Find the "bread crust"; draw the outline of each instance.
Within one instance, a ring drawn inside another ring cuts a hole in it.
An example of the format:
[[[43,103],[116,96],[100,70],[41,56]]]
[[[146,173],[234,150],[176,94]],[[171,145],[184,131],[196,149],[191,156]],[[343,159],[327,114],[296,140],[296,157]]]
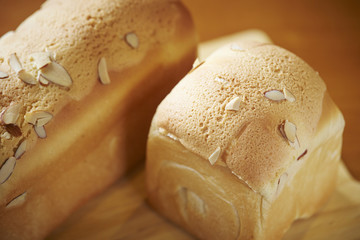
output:
[[[124,1],[98,0],[65,1],[53,0],[45,3],[42,8],[31,16],[14,32],[0,39],[0,56],[5,59],[0,65],[0,70],[8,73],[9,77],[0,81],[1,96],[0,101],[0,111],[15,103],[21,103],[21,110],[16,125],[21,129],[21,137],[1,138],[0,167],[9,157],[14,155],[20,143],[26,139],[27,144],[25,153],[17,160],[15,168],[9,179],[0,186],[0,230],[1,238],[12,239],[42,239],[73,211],[87,200],[104,189],[144,158],[144,150],[149,126],[156,107],[164,96],[190,68],[195,57],[196,47],[196,37],[190,15],[180,2],[162,0],[146,1],[122,0]],[[57,63],[61,64],[72,78],[72,84],[69,88],[51,83],[45,86],[39,84],[31,85],[24,83],[8,65],[7,58],[11,53],[16,52],[25,70],[36,77],[38,71],[29,57],[33,52],[51,52]],[[25,121],[26,113],[42,110],[50,113],[54,116],[45,126],[47,137],[41,140],[34,131],[34,126]],[[101,57],[105,57],[111,82],[106,86],[98,80],[98,63]],[[130,32],[135,33],[138,39],[138,47],[134,48],[126,42],[125,35]],[[25,201],[11,208],[7,207],[12,200],[26,191]],[[5,133],[6,127],[2,126],[1,133]]]
[[[172,91],[159,106],[153,119],[148,141],[146,169],[149,201],[156,210],[200,239],[281,239],[294,220],[311,216],[324,204],[334,189],[341,151],[344,122],[343,116],[326,91],[325,85],[317,73],[296,56],[281,48],[271,45],[257,45],[253,43],[237,43],[247,49],[248,53],[230,53],[228,45],[214,53],[200,66],[187,75]],[[283,119],[296,123],[299,146],[290,144],[279,126],[283,126]],[[292,103],[292,98],[279,101],[271,101],[263,94],[268,90],[287,88],[297,99]],[[243,100],[238,111],[226,112],[225,107],[235,95],[243,95]],[[217,160],[213,161],[215,146],[226,146]],[[224,81],[215,80],[219,75]],[[223,86],[227,82],[234,87]]]
[[[220,160],[227,165],[233,173],[239,176],[254,190],[261,193],[269,200],[276,187],[278,179],[288,166],[309,147],[308,144],[315,133],[322,109],[322,101],[326,87],[319,74],[301,59],[288,51],[272,44],[264,44],[249,42],[236,43],[237,48],[233,47],[233,43],[225,46],[214,53],[205,60],[203,64],[186,76],[165,99],[158,108],[155,124],[178,137],[183,145],[188,149],[206,159],[219,147],[221,151]],[[282,137],[279,131],[279,126],[286,121],[296,124],[299,147],[295,147]],[[292,102],[287,100],[273,101],[265,97],[265,93],[272,90],[284,91],[285,88],[295,96],[296,100]],[[237,96],[241,100],[239,110],[229,110],[225,108]]]

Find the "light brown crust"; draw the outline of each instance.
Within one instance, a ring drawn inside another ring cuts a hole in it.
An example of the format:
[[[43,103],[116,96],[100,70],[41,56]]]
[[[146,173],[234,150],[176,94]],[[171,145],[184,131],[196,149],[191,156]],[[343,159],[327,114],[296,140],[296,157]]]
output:
[[[259,192],[269,200],[276,190],[278,179],[288,166],[303,152],[314,135],[322,110],[322,102],[326,88],[322,79],[313,69],[297,56],[279,47],[269,44],[263,44],[248,42],[238,42],[236,46],[229,44],[220,49],[207,58],[204,63],[185,77],[164,100],[158,108],[154,124],[175,135],[185,147],[206,159],[219,147],[222,149],[221,160],[226,163],[230,170],[244,181],[255,191]],[[297,129],[297,135],[300,147],[292,146],[280,133],[278,127],[286,120],[295,124]],[[268,99],[263,95],[270,90],[278,90],[283,91],[284,87],[295,96],[295,101],[290,100],[274,101]],[[224,108],[236,96],[241,96],[240,111],[229,111]],[[226,81],[218,81],[218,77]]]
[[[58,224],[85,201],[113,182],[129,168],[144,158],[144,150],[149,126],[156,107],[164,96],[189,69],[195,57],[196,37],[190,15],[180,2],[167,0],[141,1],[128,0],[118,1],[107,0],[73,1],[52,0],[45,3],[43,7],[22,24],[13,34],[9,34],[0,40],[0,56],[6,60],[0,65],[1,70],[9,73],[10,77],[0,81],[0,112],[14,102],[20,102],[23,106],[17,123],[22,133],[20,137],[1,138],[0,164],[15,153],[17,147],[22,140],[27,139],[26,152],[18,159],[14,172],[8,180],[0,186],[0,238],[13,239],[42,239]],[[56,54],[56,61],[62,65],[71,76],[73,83],[70,87],[64,87],[50,83],[47,87],[39,84],[30,86],[17,79],[14,72],[9,69],[6,59],[9,53],[16,51],[26,71],[36,75],[36,70],[28,61],[31,53],[46,50]],[[24,120],[25,114],[35,110],[50,112],[54,117],[45,125],[47,139],[39,139],[32,126]],[[104,86],[98,79],[98,61],[105,56],[111,82]],[[131,47],[124,41],[123,36],[130,31],[135,32],[139,40],[139,45],[136,49]],[[22,192],[27,192],[25,200],[21,205],[7,209],[6,205]],[[5,132],[5,127],[1,127],[1,133]]]
[[[112,1],[108,0],[76,1],[70,1],[52,0],[45,3],[40,10],[35,13],[19,26],[16,31],[0,39],[0,56],[5,59],[0,65],[0,70],[9,74],[9,78],[0,80],[1,97],[0,102],[0,112],[12,103],[20,103],[24,106],[21,110],[21,116],[30,111],[43,110],[49,111],[55,115],[71,100],[79,100],[90,93],[98,80],[97,64],[101,57],[105,57],[108,64],[108,70],[116,72],[138,64],[154,46],[165,44],[175,32],[174,25],[178,25],[184,11],[176,1],[167,1],[157,0],[144,3],[140,1]],[[33,86],[22,82],[8,66],[7,59],[12,53],[16,53],[20,60],[24,69],[36,77],[37,71],[30,60],[30,55],[35,52],[43,52],[48,51],[56,55],[55,60],[65,68],[73,79],[73,84],[68,88],[60,87],[54,83],[44,87],[39,84]],[[0,164],[9,156],[11,156],[13,148],[21,138],[8,141],[1,138],[1,147]],[[140,44],[138,49],[133,49],[125,42],[124,37],[127,32],[135,32],[138,36]],[[22,129],[22,137],[29,137],[33,134],[29,125],[20,117],[17,123]],[[169,55],[169,60],[177,56],[176,52]],[[183,24],[189,26],[185,21]],[[174,49],[168,49],[169,52]]]

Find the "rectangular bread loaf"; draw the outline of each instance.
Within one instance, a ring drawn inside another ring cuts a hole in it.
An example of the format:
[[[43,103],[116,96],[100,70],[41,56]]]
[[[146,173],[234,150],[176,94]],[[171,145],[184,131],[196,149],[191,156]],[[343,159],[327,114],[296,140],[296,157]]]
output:
[[[196,38],[191,18],[184,6],[179,1],[155,0],[146,1],[134,0],[49,0],[14,31],[3,36],[0,40],[0,110],[1,114],[0,171],[0,239],[42,239],[80,205],[115,181],[129,168],[144,159],[147,134],[156,107],[163,97],[191,67],[196,51]]]
[[[344,120],[341,113],[329,96],[323,81],[315,71],[302,60],[293,54],[274,45],[250,42],[239,42],[226,45],[218,50],[192,70],[172,91],[159,106],[153,120],[148,140],[146,170],[148,198],[151,205],[160,213],[201,239],[280,239],[294,220],[311,216],[324,204],[334,189],[341,151]]]

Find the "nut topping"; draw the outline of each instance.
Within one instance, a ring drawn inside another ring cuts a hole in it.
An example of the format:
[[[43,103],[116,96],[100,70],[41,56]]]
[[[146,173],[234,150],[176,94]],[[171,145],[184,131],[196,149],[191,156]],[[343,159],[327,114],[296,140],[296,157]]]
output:
[[[196,59],[193,64],[193,66],[191,70],[188,72],[190,73],[197,69],[199,67],[204,63],[206,62],[204,61],[200,61],[199,58],[196,58]]]
[[[296,100],[294,95],[288,90],[285,88],[284,87],[283,92],[286,100],[288,100],[290,102],[294,102]]]
[[[25,153],[27,144],[27,140],[25,138],[25,140],[21,142],[14,155],[15,158],[18,159]]]
[[[19,59],[16,54],[17,53],[12,53],[9,57],[8,62],[9,66],[17,73],[18,73],[22,70],[23,70],[22,64],[21,63]]]
[[[214,165],[219,158],[220,157],[221,149],[219,146],[210,156],[208,159],[210,161],[211,165]]]
[[[281,134],[289,143],[292,147],[299,148],[299,143],[296,132],[297,130],[296,125],[286,120],[285,122],[279,125],[279,130]]]
[[[6,207],[7,209],[12,207],[19,206],[25,202],[27,194],[27,192],[25,192],[21,194],[16,197],[8,203],[7,203]]]
[[[292,143],[294,143],[296,140],[296,125],[286,120],[284,124],[284,132],[288,140]]]
[[[110,84],[111,81],[109,76],[107,68],[106,59],[103,57],[102,57],[99,62],[98,65],[98,72],[99,78],[101,83],[105,85],[106,84]]]
[[[23,69],[21,70],[17,73],[17,75],[19,78],[19,79],[28,84],[32,85],[36,85],[37,83],[36,78],[35,80],[34,76],[27,72]]]
[[[284,95],[281,91],[275,90],[271,90],[266,92],[265,91],[264,96],[270,100],[274,101],[278,101],[285,100],[285,96]]]
[[[34,130],[38,137],[42,139],[46,138],[47,136],[46,131],[44,126],[38,126],[34,125]]]
[[[0,71],[0,79],[4,79],[9,77],[9,75],[7,73]]]
[[[1,137],[7,139],[7,140],[11,139],[11,134],[9,132],[5,131],[5,132],[1,134]]]
[[[42,126],[48,123],[53,117],[54,116],[50,113],[45,111],[33,111],[35,112],[30,112],[26,113],[24,117],[25,121],[36,126]]]
[[[241,101],[240,97],[236,97],[234,98],[225,106],[225,110],[239,111],[238,110],[240,109],[240,105]]]
[[[45,78],[47,80],[53,83],[60,85],[60,86],[69,87],[72,85],[72,81],[71,77],[64,67],[56,62],[51,62],[40,70],[41,72],[41,76]]]
[[[127,44],[131,47],[135,49],[138,48],[139,44],[139,40],[137,36],[134,32],[130,32],[125,35],[125,40]]]
[[[35,52],[30,55],[30,59],[33,60],[38,70],[46,66],[52,62],[50,58],[51,57],[51,53],[47,52]]]
[[[40,72],[39,73],[37,77],[37,81],[41,84],[40,85],[44,86],[48,86],[49,85],[49,81],[47,80],[42,76]]]
[[[15,124],[19,116],[19,114],[21,110],[21,104],[17,103],[16,104],[12,104],[4,110],[3,111],[1,114],[1,121],[5,124]]]
[[[10,157],[4,162],[0,169],[0,184],[2,184],[6,182],[9,178],[13,172],[14,169],[16,164],[16,158],[14,157]]]

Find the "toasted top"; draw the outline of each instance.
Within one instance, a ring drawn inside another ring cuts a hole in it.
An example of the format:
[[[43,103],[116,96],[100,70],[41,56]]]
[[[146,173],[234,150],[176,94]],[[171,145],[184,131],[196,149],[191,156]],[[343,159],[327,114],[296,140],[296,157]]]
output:
[[[326,86],[318,74],[307,64],[303,60],[286,50],[275,45],[250,42],[239,42],[222,47],[211,55],[201,64],[196,67],[186,76],[179,83],[158,107],[154,122],[158,128],[164,129],[191,151],[209,160],[210,164],[226,164],[228,168],[251,188],[269,199],[276,190],[277,184],[282,173],[307,149],[311,139],[314,135],[322,112],[322,104]]]
[[[32,139],[35,134],[33,128],[37,127],[39,138],[44,135],[42,126],[52,119],[68,102],[73,100],[77,101],[88,95],[99,82],[99,76],[103,84],[109,84],[107,71],[120,72],[127,68],[135,65],[142,61],[151,50],[159,48],[164,49],[167,59],[174,60],[178,55],[174,39],[179,39],[184,31],[193,31],[191,19],[188,13],[180,2],[172,0],[151,0],[147,1],[137,0],[49,0],[44,3],[41,8],[21,24],[15,31],[5,34],[0,40],[0,138],[0,168],[6,160],[15,155],[22,142],[27,139]],[[34,144],[28,142],[20,147],[25,149]],[[16,157],[20,156],[24,149],[20,149]],[[186,44],[195,43],[195,39],[190,40]],[[126,81],[126,79],[116,79],[120,81]]]

